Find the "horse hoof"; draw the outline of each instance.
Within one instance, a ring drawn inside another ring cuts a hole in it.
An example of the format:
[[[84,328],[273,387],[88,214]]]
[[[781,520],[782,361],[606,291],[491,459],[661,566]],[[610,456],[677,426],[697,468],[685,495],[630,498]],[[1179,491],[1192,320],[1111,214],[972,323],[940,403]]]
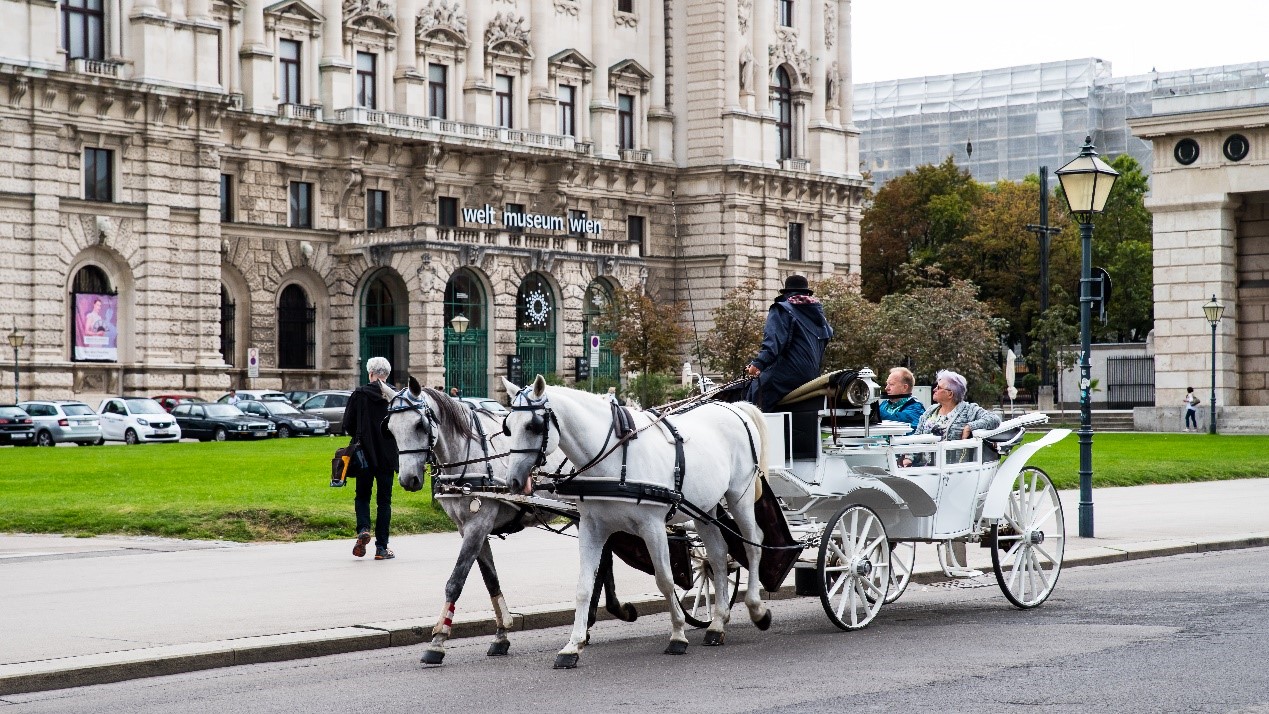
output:
[[[671,641],[663,654],[672,655],[681,655],[686,654],[688,645],[688,643],[684,641]]]
[[[432,650],[430,649],[425,651],[420,661],[422,664],[431,665],[441,665],[446,653],[442,650]]]
[[[706,646],[722,646],[725,642],[725,632],[719,631],[707,631],[704,637],[703,644]]]
[[[496,641],[491,644],[487,652],[487,656],[503,656],[507,655],[509,651],[510,643],[507,639],[502,641]]]
[[[621,609],[621,614],[617,616],[624,622],[633,622],[637,620],[638,616],[637,609],[632,604],[624,603]]]
[[[555,669],[572,669],[577,667],[579,655],[575,654],[557,654],[553,667]]]
[[[772,620],[772,615],[771,610],[768,609],[762,617],[754,621],[755,626],[761,631],[765,631],[770,628]]]

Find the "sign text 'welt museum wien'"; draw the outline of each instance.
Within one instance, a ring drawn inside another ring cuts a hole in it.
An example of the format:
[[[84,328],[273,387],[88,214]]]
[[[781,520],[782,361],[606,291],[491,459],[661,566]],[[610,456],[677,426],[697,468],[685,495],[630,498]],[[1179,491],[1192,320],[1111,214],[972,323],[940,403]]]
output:
[[[601,221],[584,218],[556,216],[523,212],[503,211],[499,221],[499,212],[493,207],[487,204],[482,208],[462,208],[463,222],[485,225],[496,225],[500,223],[504,227],[509,228],[551,230],[599,235],[602,231]]]

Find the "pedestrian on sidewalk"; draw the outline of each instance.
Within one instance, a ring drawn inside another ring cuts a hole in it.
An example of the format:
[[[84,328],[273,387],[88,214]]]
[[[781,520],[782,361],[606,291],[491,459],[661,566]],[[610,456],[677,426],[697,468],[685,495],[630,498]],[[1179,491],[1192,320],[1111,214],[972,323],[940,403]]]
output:
[[[350,397],[346,408],[344,428],[359,445],[366,459],[367,469],[356,475],[355,506],[357,537],[353,552],[356,557],[364,556],[371,537],[370,499],[373,487],[376,491],[376,513],[374,522],[375,560],[393,559],[395,555],[388,547],[391,512],[391,499],[394,474],[398,469],[398,455],[395,440],[381,427],[388,414],[388,400],[384,398],[380,385],[385,383],[392,369],[389,361],[382,357],[372,357],[367,361],[368,383],[357,388]]]
[[[1196,408],[1201,401],[1194,393],[1193,387],[1187,387],[1187,392],[1184,398],[1185,412],[1184,410],[1185,426],[1185,431],[1197,431]]]

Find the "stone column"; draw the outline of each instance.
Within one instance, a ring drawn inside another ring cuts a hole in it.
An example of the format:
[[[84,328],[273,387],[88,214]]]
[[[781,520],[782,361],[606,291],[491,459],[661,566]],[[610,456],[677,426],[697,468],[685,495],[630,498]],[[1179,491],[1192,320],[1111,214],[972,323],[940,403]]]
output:
[[[466,77],[463,86],[462,116],[452,117],[465,122],[489,125],[493,123],[492,86],[485,77],[485,32],[492,17],[488,0],[466,0],[468,23],[468,45],[465,66]]]
[[[824,122],[826,101],[825,91],[827,66],[831,63],[825,53],[827,53],[825,38],[825,3],[832,0],[810,0],[810,12],[811,16],[810,43],[811,64],[810,71],[811,81],[810,125],[814,127]]]
[[[738,5],[737,0],[727,0],[724,4],[724,34],[723,38],[724,46],[724,111],[733,111],[740,108],[740,84],[739,65],[741,51],[746,41],[741,35],[739,30]],[[762,5],[761,0],[756,5]]]
[[[210,18],[210,0],[188,0],[187,4],[188,18],[192,20],[205,20]]]
[[[853,126],[853,73],[851,61],[851,0],[840,0],[838,8],[838,39],[837,48],[839,105],[841,113],[840,125],[847,128]],[[851,166],[852,172],[857,166],[857,162]]]
[[[277,110],[276,80],[273,59],[273,49],[266,45],[264,15],[265,0],[249,0],[243,12],[243,42],[239,51],[241,80],[241,88],[244,95],[244,108],[257,113],[275,114]]]
[[[596,157],[615,158],[619,156],[617,145],[616,106],[609,94],[609,70],[610,66],[609,37],[613,23],[612,0],[593,0],[591,7],[591,58],[594,64],[590,110],[591,139],[594,143],[594,153]]]
[[[531,16],[531,48],[533,52],[528,98],[529,120],[526,127],[530,130],[545,133],[555,133],[557,129],[555,120],[557,108],[557,100],[550,87],[548,68],[550,47],[548,43],[550,26],[554,12],[553,2],[533,2]]]
[[[664,4],[663,0],[646,0],[648,4],[650,61],[651,82],[650,101],[647,116],[649,135],[649,143],[647,148],[651,149],[654,161],[671,161],[673,157],[673,115],[666,109],[666,90],[665,23]]]
[[[320,100],[323,107],[325,118],[333,118],[335,110],[352,106],[353,102],[352,79],[353,75],[353,64],[344,54],[343,27],[343,0],[324,0],[322,12],[325,16],[325,22],[322,29],[322,50],[319,62],[320,84]]]

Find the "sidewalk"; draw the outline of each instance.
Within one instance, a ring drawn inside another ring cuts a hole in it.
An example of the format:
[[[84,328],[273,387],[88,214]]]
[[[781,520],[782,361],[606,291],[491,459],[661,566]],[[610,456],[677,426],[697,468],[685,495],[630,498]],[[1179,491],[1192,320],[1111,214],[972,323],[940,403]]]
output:
[[[459,539],[455,533],[394,537],[395,561],[351,557],[352,539],[294,544],[245,544],[116,537],[81,539],[29,535],[0,535],[0,690],[0,694],[51,689],[256,662],[273,661],[425,642],[442,606]],[[1078,493],[1062,492],[1068,538],[1064,567],[1208,550],[1269,545],[1269,523],[1262,505],[1269,501],[1269,478],[1208,483],[1098,489],[1094,491],[1096,539],[1078,538]],[[492,544],[504,592],[522,630],[571,623],[578,563],[575,539],[532,529]],[[492,635],[490,601],[475,567],[457,609],[454,636]],[[616,575],[621,599],[637,603],[641,615],[665,610],[651,577],[619,565]],[[941,580],[933,546],[918,547],[917,580]],[[988,550],[970,547],[971,565],[990,571]],[[791,578],[779,596],[792,597]]]

